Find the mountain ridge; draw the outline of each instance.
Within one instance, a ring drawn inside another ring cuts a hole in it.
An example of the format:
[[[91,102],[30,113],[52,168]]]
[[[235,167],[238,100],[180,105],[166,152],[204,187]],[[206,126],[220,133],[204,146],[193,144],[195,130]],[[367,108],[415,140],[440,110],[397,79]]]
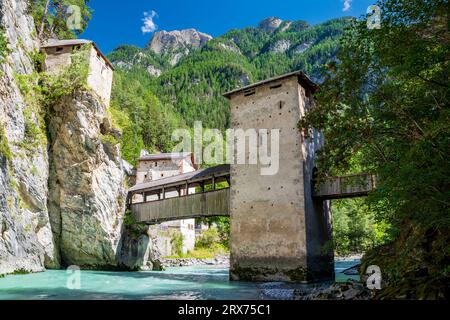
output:
[[[145,119],[132,130],[143,133],[135,141],[127,143],[155,151],[169,151],[172,146],[170,139],[172,129],[180,127],[192,127],[195,121],[202,121],[204,126],[223,130],[229,127],[229,102],[221,96],[225,92],[261,80],[296,70],[303,70],[313,81],[321,83],[323,66],[334,59],[339,49],[339,39],[350,20],[346,18],[333,19],[323,23],[312,25],[305,21],[284,21],[278,18],[272,17],[263,20],[255,26],[239,29],[233,29],[220,36],[205,41],[194,46],[184,43],[174,47],[172,41],[162,46],[170,49],[156,52],[149,46],[142,48],[127,45],[121,46],[110,53],[108,57],[116,67],[112,104],[117,114],[132,119],[138,115],[139,119]],[[145,110],[151,110],[158,113],[158,118],[166,124],[162,127],[147,115]],[[136,150],[128,150],[126,160],[133,163],[140,153]],[[136,93],[132,99],[125,93],[128,89]],[[155,132],[150,126],[159,127],[161,131]],[[178,55],[175,64],[173,55]]]

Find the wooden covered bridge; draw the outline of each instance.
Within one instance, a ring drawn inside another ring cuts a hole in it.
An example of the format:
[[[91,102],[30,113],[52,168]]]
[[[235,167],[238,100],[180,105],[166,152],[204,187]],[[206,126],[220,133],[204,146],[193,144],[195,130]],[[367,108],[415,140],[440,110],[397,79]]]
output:
[[[218,166],[140,184],[129,189],[128,199],[130,208],[135,216],[136,221],[140,223],[154,224],[168,221],[202,217],[217,216],[228,216],[230,213],[229,207],[230,179],[230,165],[221,165]],[[143,199],[135,204],[135,198]],[[189,192],[195,187],[195,193]]]
[[[175,176],[136,185],[129,189],[128,199],[130,208],[138,223],[157,224],[166,221],[215,216],[230,216],[230,164],[217,166]],[[375,187],[375,177],[369,174],[358,174],[339,177],[330,177],[315,190],[314,197],[319,199],[326,200],[364,196]],[[195,193],[188,193],[195,187]],[[134,200],[139,196],[139,201]]]

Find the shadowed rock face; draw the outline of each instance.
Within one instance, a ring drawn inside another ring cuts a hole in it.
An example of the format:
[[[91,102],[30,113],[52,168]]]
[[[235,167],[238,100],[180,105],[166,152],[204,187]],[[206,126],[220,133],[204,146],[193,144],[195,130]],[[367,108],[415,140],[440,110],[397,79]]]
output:
[[[37,115],[38,110],[25,103],[15,80],[15,74],[25,75],[30,74],[35,70],[28,53],[38,48],[38,44],[32,33],[35,28],[33,21],[26,13],[27,3],[21,0],[0,0],[0,26],[3,30],[11,51],[0,68],[0,144],[3,146],[0,151],[0,274],[9,273],[22,269],[29,271],[42,271],[45,267],[59,267],[58,256],[51,231],[47,207],[47,195],[48,161],[45,143],[40,143],[29,150],[23,144],[27,125],[39,126]],[[5,150],[9,149],[9,156]]]
[[[109,127],[105,106],[89,93],[85,92],[76,92],[73,97],[68,97],[53,107],[51,120],[49,126],[52,145],[49,153],[50,161],[50,172],[49,189],[50,197],[49,208],[53,231],[60,244],[62,259],[66,265],[76,265],[90,267],[102,267],[117,266],[116,252],[119,244],[125,201],[124,176],[121,166],[120,154],[118,147],[102,141],[101,136],[112,133],[104,130]]]

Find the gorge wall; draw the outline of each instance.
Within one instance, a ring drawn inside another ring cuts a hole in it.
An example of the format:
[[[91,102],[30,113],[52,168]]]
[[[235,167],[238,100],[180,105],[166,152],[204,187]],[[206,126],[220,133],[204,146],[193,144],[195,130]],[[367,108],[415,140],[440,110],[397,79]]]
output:
[[[37,128],[41,126],[38,111],[25,103],[15,79],[17,74],[22,75],[34,73],[34,67],[29,53],[38,50],[38,41],[31,36],[34,30],[34,24],[31,18],[26,15],[26,2],[18,0],[0,0],[0,25],[5,37],[9,44],[10,52],[3,51],[4,61],[0,67],[0,137],[1,141],[0,164],[0,274],[12,272],[22,269],[32,271],[40,271],[44,269],[44,265],[51,267],[59,267],[59,259],[51,229],[47,205],[48,196],[47,181],[49,173],[48,168],[48,159],[45,141],[30,148],[28,139],[30,128]]]
[[[61,102],[53,106],[49,123],[49,128],[51,144],[50,148],[49,211],[53,229],[63,260],[66,264],[87,267],[95,266],[103,268],[116,265],[116,254],[120,239],[125,201],[124,174],[121,168],[121,159],[118,147],[102,137],[112,134],[107,130],[109,121],[105,106],[94,96],[88,92],[78,91],[72,96],[64,97]]]
[[[145,233],[140,236],[144,241],[135,241],[127,236],[125,246],[122,239],[124,234],[123,218],[125,209],[125,179],[120,152],[117,142],[120,133],[113,129],[106,107],[96,95],[87,89],[77,89],[59,99],[56,103],[45,106],[28,97],[34,86],[39,86],[38,73],[35,65],[39,47],[33,20],[27,13],[27,0],[0,0],[0,31],[8,44],[7,48],[1,48],[0,65],[0,275],[21,271],[35,272],[72,265],[88,268],[104,269],[136,267],[136,263],[143,265],[155,255],[149,253],[148,248],[152,248],[152,242]],[[141,251],[145,257],[135,253]],[[29,85],[24,86],[24,78]],[[148,246],[142,249],[143,244]]]

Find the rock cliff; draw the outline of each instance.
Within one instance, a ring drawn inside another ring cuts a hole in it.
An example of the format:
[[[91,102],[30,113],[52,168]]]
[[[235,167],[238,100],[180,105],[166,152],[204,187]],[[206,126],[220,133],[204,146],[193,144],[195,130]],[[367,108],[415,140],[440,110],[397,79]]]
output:
[[[49,126],[51,145],[49,150],[50,168],[49,193],[50,191],[49,208],[53,230],[60,247],[62,259],[65,264],[87,267],[114,267],[117,263],[117,250],[119,243],[125,203],[124,175],[121,165],[120,153],[117,145],[109,141],[115,132],[111,132],[105,106],[98,99],[88,92],[79,91],[72,96],[66,97],[52,108]]]
[[[0,30],[4,30],[4,38],[9,44],[9,50],[2,49],[3,62],[0,67],[0,211],[0,274],[13,272],[17,270],[40,271],[46,267],[59,267],[59,260],[52,234],[49,219],[47,205],[48,192],[47,188],[48,168],[48,160],[45,137],[37,137],[32,135],[43,126],[39,118],[39,110],[26,103],[20,92],[16,79],[17,75],[25,75],[30,74],[35,70],[29,54],[38,50],[38,43],[32,36],[34,28],[34,24],[31,18],[26,15],[26,2],[19,0],[0,0]],[[40,139],[32,142],[31,139]]]
[[[276,17],[269,17],[260,22],[258,26],[261,30],[266,31],[272,31],[278,29],[283,22],[284,21]]]
[[[55,100],[42,98],[46,94],[41,80],[52,76],[42,76],[36,68],[39,46],[33,19],[28,15],[27,0],[0,0],[0,275],[20,271],[34,272],[71,265],[77,265],[83,268],[110,269],[138,267],[157,260],[154,256],[153,240],[146,235],[136,238],[126,235],[123,229],[123,217],[125,209],[125,174],[118,144],[120,133],[112,127],[107,108],[95,94],[85,87],[64,88],[66,93]]]
[[[198,31],[194,29],[188,29],[184,30],[164,31],[155,32],[153,37],[149,45],[150,49],[159,54],[163,55],[167,54],[171,56],[170,63],[174,65],[185,55],[187,55],[194,48],[198,48],[202,46],[207,42],[213,38],[209,35]]]

